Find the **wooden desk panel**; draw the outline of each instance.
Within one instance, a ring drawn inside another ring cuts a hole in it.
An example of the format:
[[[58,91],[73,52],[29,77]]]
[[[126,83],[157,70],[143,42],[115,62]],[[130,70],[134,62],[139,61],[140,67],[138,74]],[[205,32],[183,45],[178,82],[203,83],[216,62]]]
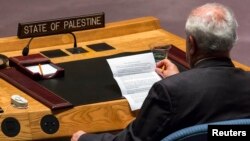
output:
[[[42,104],[2,79],[0,79],[0,97],[1,95],[0,105],[5,112],[1,114],[0,121],[1,122],[7,117],[15,117],[21,123],[21,131],[16,137],[6,137],[0,130],[0,140],[28,140],[66,136],[70,136],[78,130],[83,130],[89,132],[96,132],[116,130],[125,128],[129,122],[133,120],[135,116],[135,113],[131,112],[126,99],[78,106],[71,109],[52,111]],[[185,51],[185,40],[160,28],[158,19],[151,17],[144,17],[142,18],[108,24],[105,28],[101,29],[76,32],[76,34],[78,45],[89,51],[88,53],[71,55],[66,49],[73,46],[73,41],[71,35],[66,34],[35,38],[30,45],[30,54],[37,53],[48,50],[61,49],[70,56],[64,57],[54,58],[50,60],[55,63],[59,63],[110,55],[129,51],[132,52],[140,51],[149,49],[149,45],[155,42],[162,42],[174,45]],[[0,53],[8,56],[8,57],[21,55],[22,49],[27,43],[29,39],[17,39],[17,37],[0,38]],[[47,134],[41,130],[40,123],[41,117],[52,113],[60,121],[60,128],[55,134]],[[13,94],[18,94],[24,97],[29,101],[29,105],[28,109],[19,109],[13,108],[10,104],[10,96]],[[105,42],[117,49],[113,50],[109,50],[100,52],[96,52],[87,47],[86,45],[91,44],[100,43]],[[237,62],[234,62],[236,65],[250,71],[249,67],[243,65]]]

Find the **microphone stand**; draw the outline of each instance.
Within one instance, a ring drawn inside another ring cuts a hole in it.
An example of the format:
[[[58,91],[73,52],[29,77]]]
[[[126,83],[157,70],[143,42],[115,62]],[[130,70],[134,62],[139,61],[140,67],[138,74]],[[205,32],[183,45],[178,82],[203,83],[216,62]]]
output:
[[[76,38],[74,33],[70,32],[69,34],[71,34],[73,36],[74,40],[74,44],[73,48],[65,49],[68,51],[72,53],[73,54],[77,54],[87,52],[87,51],[80,47],[77,47],[77,43]]]
[[[68,33],[72,35],[74,40],[74,44],[73,48],[65,49],[68,51],[72,53],[73,54],[77,54],[87,52],[87,51],[80,47],[77,47],[76,35],[75,37],[74,33],[70,32],[71,33]],[[30,44],[34,37],[32,37],[27,44],[23,49],[22,54],[23,56],[27,56],[29,53],[29,48]]]

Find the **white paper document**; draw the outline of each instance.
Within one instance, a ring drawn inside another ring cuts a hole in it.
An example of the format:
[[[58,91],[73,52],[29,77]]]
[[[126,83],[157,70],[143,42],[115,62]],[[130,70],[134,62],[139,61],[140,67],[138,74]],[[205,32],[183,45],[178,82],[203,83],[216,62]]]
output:
[[[152,53],[143,53],[143,54],[127,56],[125,57],[120,57],[116,58],[108,59],[107,60],[113,73],[114,78],[117,82],[121,90],[122,94],[128,101],[132,111],[135,110],[140,109],[150,89],[155,82],[161,80],[161,78],[155,71],[155,61]]]
[[[40,75],[48,75],[55,74],[57,71],[57,69],[51,65],[49,64],[42,64],[42,66],[41,64],[39,68],[39,65],[30,66],[26,67],[27,69],[34,73],[40,73]]]

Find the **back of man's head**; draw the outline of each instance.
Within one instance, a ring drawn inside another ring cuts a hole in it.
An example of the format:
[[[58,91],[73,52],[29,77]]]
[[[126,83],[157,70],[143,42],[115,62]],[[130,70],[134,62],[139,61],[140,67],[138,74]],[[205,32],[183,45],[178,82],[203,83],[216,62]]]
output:
[[[199,7],[193,10],[189,16],[186,23],[186,30],[187,36],[193,36],[196,42],[198,48],[204,51],[209,52],[221,52],[230,51],[230,50],[233,46],[237,38],[237,34],[236,32],[237,26],[237,22],[232,11],[229,8],[217,3],[210,3]]]

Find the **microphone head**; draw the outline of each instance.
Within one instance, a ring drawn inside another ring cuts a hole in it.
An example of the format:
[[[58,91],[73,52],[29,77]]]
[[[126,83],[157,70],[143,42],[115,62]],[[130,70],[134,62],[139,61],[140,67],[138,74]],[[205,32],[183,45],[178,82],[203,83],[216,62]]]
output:
[[[23,56],[27,56],[29,53],[29,47],[27,46],[23,48],[22,54]]]

